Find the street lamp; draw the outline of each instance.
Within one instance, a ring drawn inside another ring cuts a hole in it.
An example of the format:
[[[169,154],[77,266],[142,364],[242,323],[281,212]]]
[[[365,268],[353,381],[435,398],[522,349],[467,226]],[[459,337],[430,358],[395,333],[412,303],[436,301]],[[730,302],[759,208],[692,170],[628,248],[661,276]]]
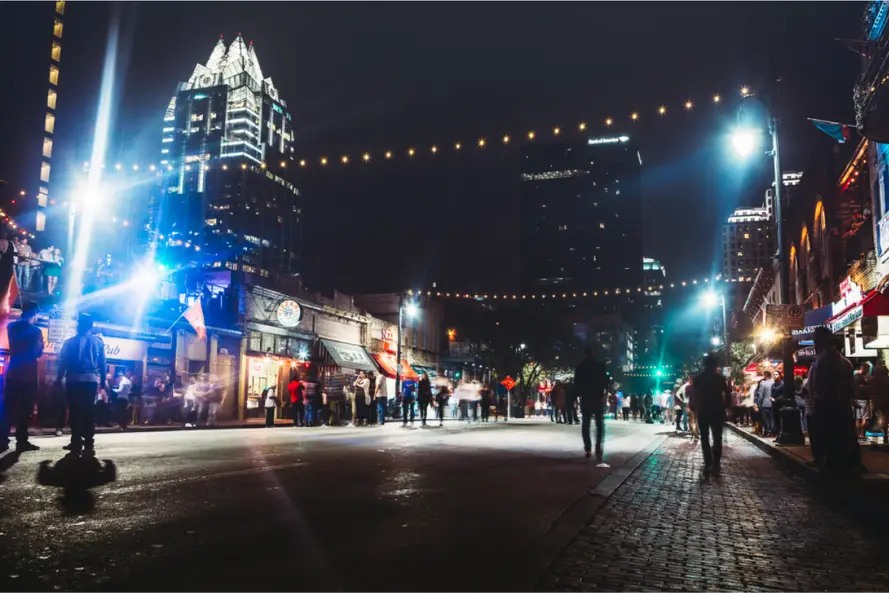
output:
[[[783,183],[781,169],[779,135],[779,120],[764,102],[763,107],[768,115],[769,124],[769,132],[772,138],[772,147],[769,153],[773,159],[775,219],[778,249],[777,257],[781,304],[787,305],[791,303],[789,285],[789,266],[786,259],[785,232],[783,214]],[[782,336],[783,340],[784,390],[784,403],[781,408],[781,433],[776,441],[783,444],[801,444],[805,442],[802,432],[799,415],[794,401],[793,346],[792,338],[785,328]],[[756,150],[756,132],[739,128],[732,136],[732,143],[737,153],[742,157],[744,150],[748,155]],[[743,100],[753,98],[754,94],[745,87],[742,91]]]
[[[402,293],[399,297],[396,355],[396,363],[395,368],[396,372],[395,387],[396,397],[401,393],[401,363],[402,355],[401,350],[403,327],[405,314],[410,319],[417,317],[419,313],[419,307],[415,301],[404,302],[404,294]]]
[[[721,339],[717,336],[715,336],[711,338],[711,344],[714,346],[719,346],[721,343]]]

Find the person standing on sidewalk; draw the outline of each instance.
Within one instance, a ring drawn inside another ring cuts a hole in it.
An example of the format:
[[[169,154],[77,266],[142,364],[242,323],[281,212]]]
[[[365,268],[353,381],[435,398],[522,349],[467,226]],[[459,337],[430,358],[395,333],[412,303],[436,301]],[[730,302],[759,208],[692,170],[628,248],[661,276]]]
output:
[[[594,345],[586,348],[586,357],[577,367],[575,371],[575,388],[581,402],[582,423],[581,428],[584,449],[586,457],[590,457],[592,448],[590,433],[591,417],[595,417],[596,429],[595,452],[597,462],[602,463],[603,454],[605,398],[609,380],[605,365],[596,358],[597,349]]]
[[[723,424],[726,418],[726,410],[731,408],[731,390],[726,380],[719,371],[719,360],[715,355],[709,354],[704,358],[702,372],[693,380],[694,390],[693,402],[688,405],[695,415],[701,434],[701,444],[705,465],[704,471],[706,476],[711,472],[718,477],[721,471],[722,442]],[[710,439],[711,433],[713,438],[712,449]]]
[[[823,453],[828,471],[839,473],[857,473],[862,471],[860,453],[852,407],[852,399],[854,395],[852,365],[838,350],[833,341],[833,336],[826,327],[818,327],[815,331],[814,341],[817,357],[810,371],[809,386],[814,395],[815,413],[815,426],[823,448]]]
[[[95,402],[99,388],[107,390],[106,374],[105,346],[101,338],[92,334],[93,320],[88,314],[80,314],[77,323],[77,334],[65,341],[58,357],[57,383],[64,381],[69,404],[71,432],[71,443],[65,448],[76,454],[94,455],[94,434],[95,430],[94,413]]]
[[[388,391],[387,380],[383,373],[377,373],[375,380],[376,384],[375,395],[377,411],[377,417],[379,425],[384,425],[388,406]]]
[[[294,375],[289,383],[287,387],[290,399],[292,418],[294,427],[303,426],[305,413],[303,399],[303,386],[299,379],[299,375]]]
[[[367,419],[366,410],[369,404],[370,400],[369,390],[370,382],[367,378],[365,371],[360,371],[357,378],[353,384],[355,391],[355,395],[353,413],[353,421],[356,426],[365,424]]]
[[[428,408],[432,402],[432,393],[430,381],[428,375],[424,372],[419,381],[417,395],[419,410],[422,426],[427,426],[427,420]]]
[[[775,432],[772,411],[773,396],[772,392],[774,385],[771,371],[765,371],[763,374],[763,379],[760,383],[755,396],[755,403],[760,412],[760,416],[763,428],[763,437],[775,436]]]
[[[412,381],[406,381],[403,383],[402,396],[402,410],[403,426],[407,426],[409,414],[412,426],[415,418],[414,405],[414,385]]]
[[[16,452],[39,450],[39,447],[29,442],[28,430],[32,416],[38,384],[38,359],[43,355],[44,345],[42,332],[36,325],[38,307],[36,303],[29,301],[23,305],[20,319],[9,324],[7,328],[10,355],[10,359],[3,396],[3,409],[0,418],[0,452],[10,449],[9,440],[10,425],[15,422],[16,430]]]
[[[278,400],[276,393],[276,386],[273,385],[265,389],[264,396],[265,420],[265,427],[275,427],[275,416]]]

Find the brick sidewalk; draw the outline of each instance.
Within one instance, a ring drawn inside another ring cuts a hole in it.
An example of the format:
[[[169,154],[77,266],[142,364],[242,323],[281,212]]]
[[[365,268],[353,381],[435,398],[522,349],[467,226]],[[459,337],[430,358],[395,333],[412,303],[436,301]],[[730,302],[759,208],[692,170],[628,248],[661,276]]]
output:
[[[670,437],[619,487],[538,583],[536,589],[561,591],[682,590],[780,590],[799,591],[832,590],[889,590],[889,556],[885,553],[888,537],[864,529],[817,498],[806,481],[782,471],[773,459],[739,436],[728,432],[721,478],[702,478],[703,459],[698,445],[684,438]]]

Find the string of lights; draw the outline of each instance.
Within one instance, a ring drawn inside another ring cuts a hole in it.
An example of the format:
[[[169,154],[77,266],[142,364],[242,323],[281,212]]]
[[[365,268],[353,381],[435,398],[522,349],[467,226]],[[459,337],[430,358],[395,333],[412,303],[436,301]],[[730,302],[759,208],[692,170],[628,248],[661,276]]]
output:
[[[506,132],[493,135],[479,135],[471,141],[454,140],[448,143],[429,142],[393,149],[344,153],[335,156],[323,155],[312,157],[293,157],[276,163],[258,162],[261,169],[278,167],[284,169],[290,167],[332,169],[336,167],[394,161],[409,162],[423,155],[433,156],[472,150],[480,151],[514,146],[550,138],[562,138],[574,133],[587,135],[595,128],[607,133],[622,124],[637,127],[651,120],[659,120],[676,113],[693,113],[702,102],[718,107],[725,103],[723,95],[716,93],[699,102],[689,98],[676,105],[660,104],[646,111],[631,111],[620,117],[610,115],[579,121],[569,125],[549,125],[513,133]],[[168,164],[128,165],[118,163],[112,166],[118,171],[126,170],[160,172],[164,170],[173,171],[174,167]],[[751,95],[749,86],[740,87],[741,98]],[[212,169],[211,164],[194,164],[208,171]],[[225,170],[236,165],[216,165]],[[617,135],[613,141],[629,137]],[[186,165],[185,170],[190,171],[193,165]],[[248,165],[240,165],[244,170]]]
[[[439,290],[409,289],[405,292],[410,296],[419,296],[479,300],[513,301],[524,300],[532,300],[536,301],[578,299],[612,296],[622,296],[631,297],[641,294],[656,295],[668,290],[679,290],[693,286],[697,286],[753,282],[754,276],[728,279],[718,275],[713,277],[705,277],[700,280],[694,279],[656,285],[607,289],[581,292],[517,293],[508,294],[498,293],[480,293],[450,292]]]
[[[11,216],[7,215],[4,210],[0,209],[0,219],[10,228],[17,233],[21,235],[26,236],[29,238],[34,239],[35,235],[23,227],[17,224]]]

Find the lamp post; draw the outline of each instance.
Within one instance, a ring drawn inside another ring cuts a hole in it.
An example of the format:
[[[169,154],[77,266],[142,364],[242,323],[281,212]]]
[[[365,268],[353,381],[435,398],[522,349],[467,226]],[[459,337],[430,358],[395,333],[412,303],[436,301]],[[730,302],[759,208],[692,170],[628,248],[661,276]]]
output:
[[[401,366],[402,352],[401,348],[402,340],[404,317],[414,318],[417,314],[419,309],[416,303],[412,301],[404,303],[404,293],[399,295],[397,336],[396,357],[396,363],[395,367],[396,371],[395,386],[396,398],[401,392]]]
[[[775,218],[776,223],[778,276],[780,289],[780,302],[785,305],[790,304],[789,275],[789,265],[786,259],[785,233],[783,213],[783,186],[780,160],[779,119],[763,104],[768,114],[769,130],[772,140],[772,147],[769,153],[773,159]],[[776,441],[782,444],[800,444],[805,442],[798,411],[794,399],[794,380],[793,341],[788,329],[782,328],[782,354],[784,373],[784,403],[779,405],[781,416],[781,432]],[[732,143],[736,152],[743,157],[751,153],[756,147],[756,132],[739,128],[732,136]],[[742,93],[744,99],[752,98],[754,94],[746,92],[746,87]]]

